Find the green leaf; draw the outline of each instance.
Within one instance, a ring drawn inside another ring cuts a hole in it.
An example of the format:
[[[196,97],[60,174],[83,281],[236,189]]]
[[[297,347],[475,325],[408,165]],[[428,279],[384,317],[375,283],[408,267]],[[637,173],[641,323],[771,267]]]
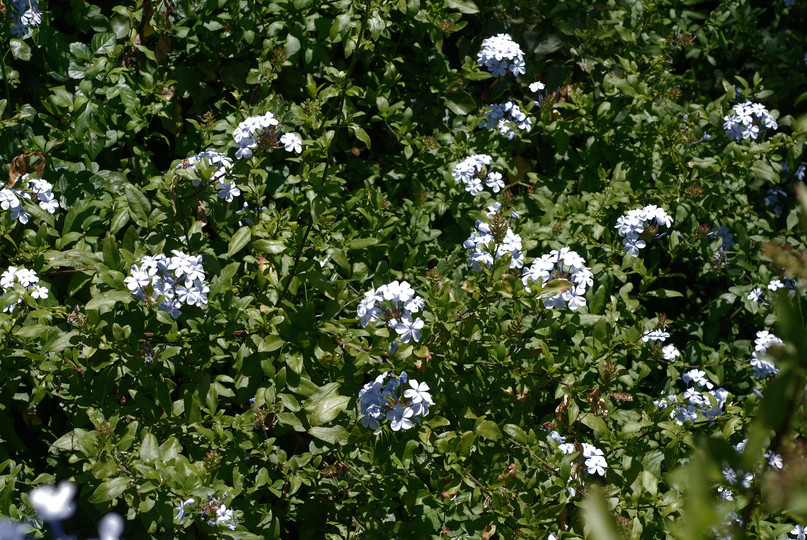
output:
[[[333,382],[321,387],[304,402],[303,406],[309,417],[309,421],[312,426],[321,425],[331,421],[341,412],[345,410],[351,398],[347,396],[338,395],[339,383]]]
[[[658,480],[653,474],[645,470],[640,473],[640,479],[643,490],[648,493],[655,498],[658,493]]]
[[[148,222],[151,209],[151,204],[141,191],[134,186],[127,183],[124,188],[127,202],[128,205],[133,218],[134,219],[144,224]]]
[[[130,479],[125,477],[117,477],[100,484],[89,498],[89,502],[94,504],[107,502],[116,498],[122,494],[130,483]]]
[[[321,425],[327,423],[334,419],[340,412],[344,411],[351,399],[349,396],[343,396],[330,396],[318,402],[316,407],[309,415],[309,421],[312,426]]]
[[[275,254],[283,252],[286,248],[283,242],[278,240],[272,240],[261,239],[253,241],[252,246],[255,251],[265,253]]]
[[[546,298],[555,296],[555,295],[564,293],[571,289],[573,285],[570,281],[563,279],[555,279],[547,282],[542,288],[538,297],[541,298]]]
[[[379,239],[371,237],[369,238],[361,238],[352,240],[347,242],[347,248],[350,249],[357,249],[355,250],[365,249],[370,246],[377,245]]]
[[[584,531],[586,539],[599,540],[623,540],[624,536],[620,534],[618,527],[609,509],[605,498],[601,490],[597,484],[593,484],[588,487],[585,500],[583,503],[583,514],[585,525]]]
[[[146,433],[143,438],[140,450],[140,458],[146,461],[153,461],[160,458],[159,447],[157,439],[152,433]]]
[[[90,299],[85,306],[85,310],[97,310],[101,311],[105,308],[112,308],[117,303],[121,302],[127,304],[132,301],[132,296],[130,293],[121,291],[107,291]]]
[[[72,54],[81,60],[88,62],[92,60],[92,51],[86,44],[79,42],[74,42],[69,45],[69,48]]]
[[[493,440],[497,440],[501,439],[502,435],[501,431],[497,424],[490,420],[482,420],[476,427],[476,433],[488,439]]]
[[[527,444],[528,439],[526,434],[522,428],[514,424],[505,424],[503,428],[504,433],[519,443],[523,444]]]
[[[468,0],[446,0],[445,5],[449,8],[457,10],[463,13],[470,14],[474,14],[480,12],[476,5],[472,1]]]
[[[598,416],[594,416],[593,414],[587,414],[581,417],[580,419],[582,423],[590,428],[603,437],[607,436],[610,432],[607,426],[602,418]]]
[[[10,43],[10,50],[14,58],[19,60],[28,61],[31,59],[31,49],[29,45],[23,41],[18,39],[11,39],[9,45]]]
[[[239,229],[231,238],[228,247],[227,256],[230,258],[237,253],[247,245],[251,238],[251,229],[247,225]]]
[[[334,427],[311,427],[308,431],[309,434],[319,439],[332,444],[338,444],[343,445],[347,444],[348,438],[348,433],[345,427],[341,426],[336,426]]]
[[[212,282],[210,286],[209,297],[212,298],[231,286],[233,277],[236,273],[241,263],[237,262],[233,262],[223,268],[217,277]]]
[[[371,147],[371,140],[369,136],[366,131],[362,128],[358,126],[353,127],[356,137],[362,141],[369,150]]]
[[[120,253],[114,236],[110,235],[102,240],[103,257],[104,263],[109,269],[117,270],[120,264]]]
[[[116,42],[115,34],[111,33],[99,33],[94,35],[91,41],[91,48],[95,54],[102,55],[108,54],[114,49]]]
[[[475,100],[471,95],[463,91],[458,92],[450,93],[445,98],[445,105],[453,112],[458,115],[463,116],[467,115],[478,108]]]

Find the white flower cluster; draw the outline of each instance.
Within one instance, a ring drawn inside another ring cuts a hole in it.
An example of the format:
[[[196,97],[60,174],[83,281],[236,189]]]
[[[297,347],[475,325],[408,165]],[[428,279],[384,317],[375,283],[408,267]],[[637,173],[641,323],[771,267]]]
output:
[[[158,309],[167,313],[176,320],[181,314],[182,304],[200,306],[207,304],[209,288],[205,281],[206,277],[202,262],[202,256],[191,256],[174,249],[170,258],[162,255],[144,257],[140,262],[140,266],[132,265],[129,275],[124,281],[130,291],[141,300],[151,303],[159,301]]]
[[[385,382],[389,372],[385,372],[363,386],[359,393],[359,402],[363,425],[375,430],[379,428],[382,420],[388,420],[393,431],[406,430],[412,428],[415,422],[428,415],[429,411],[429,405],[434,405],[428,384],[424,382],[419,383],[413,379],[409,380],[406,372],[402,372],[400,377],[391,376],[390,380]],[[407,382],[409,387],[404,389]]]
[[[766,288],[756,287],[749,292],[747,296],[747,299],[753,302],[758,303],[769,304],[775,296],[777,290],[782,289],[788,290],[789,294],[794,294],[796,287],[796,280],[786,278],[784,279],[774,279],[769,282]]]
[[[31,200],[33,195],[40,207],[49,213],[53,214],[59,205],[52,192],[53,185],[46,180],[39,178],[31,177],[28,173],[18,178],[14,188],[3,187],[0,191],[0,209],[10,211],[12,219],[16,219],[23,224],[27,224],[30,219],[22,204],[23,200]]]
[[[241,194],[240,190],[234,182],[226,182],[225,179],[228,170],[232,168],[233,162],[224,154],[217,152],[207,150],[189,157],[177,166],[177,168],[189,168],[197,171],[197,165],[202,163],[205,158],[214,170],[213,174],[210,179],[210,182],[217,182],[217,192],[219,197],[227,202],[231,202],[233,199]],[[198,186],[201,181],[193,179],[193,185]]]
[[[469,257],[469,264],[476,271],[480,271],[483,264],[489,269],[495,260],[510,252],[512,257],[509,268],[521,268],[523,264],[522,241],[520,235],[513,233],[512,229],[508,228],[501,243],[496,243],[492,234],[490,225],[481,220],[476,220],[475,229],[463,244],[464,248],[470,250]],[[488,250],[490,243],[495,243],[495,258]]]
[[[570,282],[570,288],[565,291],[544,299],[544,306],[550,308],[563,309],[568,305],[569,309],[574,310],[586,304],[584,296],[587,287],[593,285],[593,274],[585,265],[585,261],[580,255],[566,247],[559,250],[554,250],[534,260],[532,264],[524,273],[522,280],[525,287],[529,288],[530,284],[540,282],[542,287],[546,286],[548,282],[556,280],[565,280]]]
[[[778,374],[779,370],[775,367],[773,363],[765,358],[768,349],[773,345],[784,345],[783,341],[773,334],[767,331],[763,330],[757,332],[755,341],[754,350],[752,353],[751,365],[753,369],[753,378],[760,379],[773,375]]]
[[[588,474],[597,474],[604,477],[605,470],[608,466],[603,451],[588,443],[581,443],[582,449],[582,455],[584,459],[584,465]],[[562,453],[567,455],[576,451],[574,443],[566,443],[564,438],[553,432],[552,439],[562,443],[557,447]]]
[[[39,9],[39,0],[12,0],[11,3],[15,10],[12,16],[12,21],[13,25],[12,32],[18,39],[23,39],[31,36],[34,28],[42,23],[42,13]]]
[[[728,392],[723,388],[714,389],[714,384],[705,377],[705,371],[693,369],[682,375],[682,379],[688,388],[683,395],[683,404],[678,405],[678,399],[674,397],[663,397],[653,402],[657,408],[663,409],[672,404],[677,404],[670,414],[670,418],[675,419],[677,424],[681,425],[687,420],[695,422],[699,413],[709,419],[713,419],[722,413],[728,398]],[[713,400],[716,405],[712,405]]]
[[[53,529],[54,537],[61,538],[72,538],[65,535],[61,522],[70,518],[74,515],[76,508],[74,497],[78,487],[74,483],[67,481],[61,481],[58,486],[48,485],[42,485],[35,488],[29,493],[29,503],[43,520]],[[98,521],[99,540],[117,540],[122,536],[124,528],[124,519],[116,513],[107,513]],[[21,539],[25,537],[25,529],[18,527],[12,523],[0,532],[0,537],[5,538]]]
[[[254,149],[258,146],[259,141],[265,137],[269,137],[275,143],[279,126],[279,122],[271,112],[268,112],[263,115],[252,116],[242,121],[234,131],[233,135],[236,145],[236,158],[240,159],[251,157]]]
[[[215,498],[210,494],[208,494],[208,503],[204,505],[200,505],[200,517],[208,519],[208,525],[213,526],[225,525],[229,530],[235,530],[237,527],[234,511],[228,508],[221,501],[227,497],[227,491],[220,497]],[[186,507],[192,507],[196,505],[195,499],[190,498],[178,504],[176,520],[181,522],[187,514]]]
[[[657,343],[662,343],[670,337],[669,333],[663,330],[659,329],[655,329],[646,333],[642,337],[642,341],[646,343],[650,342]]]
[[[40,299],[48,298],[48,290],[43,286],[39,285],[40,280],[34,271],[23,268],[18,268],[11,265],[0,277],[0,291],[2,291],[0,298],[11,292],[16,282],[26,289],[30,293],[33,298]],[[15,306],[21,303],[22,299],[18,299],[16,303],[6,307],[3,311],[9,313],[13,310]]]
[[[501,173],[487,169],[492,160],[491,156],[484,154],[478,154],[469,157],[458,164],[452,171],[452,175],[456,182],[463,182],[465,185],[465,190],[475,196],[483,190],[482,181],[484,180],[485,184],[493,193],[497,193],[506,186]]]
[[[508,102],[504,104],[493,104],[487,106],[488,110],[478,125],[482,128],[486,128],[490,130],[498,129],[500,135],[507,136],[508,140],[512,140],[516,135],[516,130],[529,131],[531,128],[531,121],[515,102]]]
[[[669,228],[673,222],[672,217],[664,210],[654,205],[649,205],[643,208],[631,210],[625,215],[618,218],[616,226],[618,233],[622,238],[623,245],[625,253],[634,256],[638,256],[640,249],[646,247],[646,242],[639,237],[645,232],[647,225],[656,227],[665,226]]]
[[[262,115],[253,116],[242,121],[234,131],[233,135],[236,145],[236,159],[249,158],[253,155],[253,150],[262,142],[268,143],[273,147],[277,147],[279,142],[287,152],[302,153],[302,141],[298,135],[288,133],[278,138],[280,123],[270,111]]]
[[[425,304],[424,298],[416,295],[410,284],[405,281],[400,282],[396,280],[392,282],[366,292],[357,309],[357,316],[364,328],[372,321],[384,321],[388,327],[395,330],[400,336],[403,343],[407,343],[411,340],[418,342],[422,336],[420,331],[424,325],[424,321],[420,318],[413,320],[412,314],[421,310]]]
[[[729,138],[736,141],[747,139],[757,139],[760,132],[760,125],[774,130],[778,128],[777,122],[764,106],[760,104],[749,101],[741,104],[737,104],[733,106],[733,114],[724,116],[724,122],[723,126]]]
[[[510,35],[502,33],[483,40],[482,47],[477,56],[477,62],[480,67],[484,67],[490,71],[494,77],[501,77],[506,75],[508,70],[514,75],[522,75],[526,73],[523,51],[517,43],[513,41]]]

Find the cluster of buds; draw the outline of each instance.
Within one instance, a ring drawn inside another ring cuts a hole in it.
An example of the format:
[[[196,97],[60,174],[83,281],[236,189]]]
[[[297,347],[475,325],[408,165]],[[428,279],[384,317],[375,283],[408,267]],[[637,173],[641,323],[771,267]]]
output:
[[[480,271],[483,265],[489,269],[493,264],[494,260],[504,256],[508,253],[512,256],[509,267],[513,269],[523,267],[522,239],[519,235],[514,233],[502,215],[495,213],[489,224],[477,219],[475,229],[463,244],[464,248],[469,250],[469,265],[476,271]]]

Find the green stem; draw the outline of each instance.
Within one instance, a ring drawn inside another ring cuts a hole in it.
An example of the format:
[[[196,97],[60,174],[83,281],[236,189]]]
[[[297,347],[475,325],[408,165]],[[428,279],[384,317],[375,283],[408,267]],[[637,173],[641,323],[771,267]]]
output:
[[[4,86],[5,96],[7,102],[4,114],[5,117],[9,114],[11,101],[10,95],[10,91],[5,61],[6,54],[0,55],[0,70],[2,74]]]

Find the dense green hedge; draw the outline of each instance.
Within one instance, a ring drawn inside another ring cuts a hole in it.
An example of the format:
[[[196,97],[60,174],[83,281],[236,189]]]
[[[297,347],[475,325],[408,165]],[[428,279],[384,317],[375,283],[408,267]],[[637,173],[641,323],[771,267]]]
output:
[[[75,515],[63,523],[69,533],[89,538],[103,513],[125,516],[125,537],[326,538],[606,538],[787,537],[796,525],[807,524],[804,396],[807,350],[804,297],[807,196],[802,189],[807,112],[807,7],[804,3],[591,1],[241,0],[102,2],[6,2],[0,21],[0,160],[10,172],[0,204],[0,515],[25,524],[32,537],[49,536],[31,489],[70,479],[77,487]],[[525,62],[497,77],[477,61],[485,39],[507,33]],[[506,102],[515,115],[504,131],[493,116]],[[728,136],[732,114],[737,114],[739,139]]]

